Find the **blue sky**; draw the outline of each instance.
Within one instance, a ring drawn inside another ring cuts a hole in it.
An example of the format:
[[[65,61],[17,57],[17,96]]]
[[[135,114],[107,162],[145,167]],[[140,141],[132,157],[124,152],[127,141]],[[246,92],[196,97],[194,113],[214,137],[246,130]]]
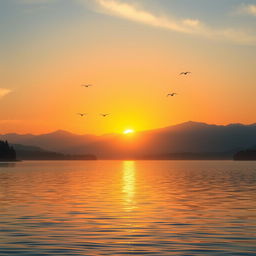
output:
[[[209,0],[170,0],[128,0],[116,1],[106,0],[102,1],[92,0],[74,0],[70,1],[66,0],[1,0],[0,3],[0,25],[2,37],[4,41],[12,40],[16,37],[20,39],[28,33],[33,32],[33,30],[43,30],[46,26],[56,27],[67,24],[75,23],[79,19],[84,20],[84,23],[89,22],[93,23],[96,20],[104,20],[106,15],[115,15],[117,14],[101,6],[101,2],[109,3],[126,4],[131,6],[140,11],[148,12],[158,18],[164,17],[175,21],[188,19],[200,21],[210,32],[231,29],[238,33],[243,33],[244,37],[246,36],[254,38],[249,40],[249,44],[255,44],[256,20],[256,12],[248,12],[248,6],[256,5],[256,1],[252,0],[219,0],[215,1]],[[97,15],[100,11],[105,14],[103,15]],[[119,18],[124,18],[121,13]]]

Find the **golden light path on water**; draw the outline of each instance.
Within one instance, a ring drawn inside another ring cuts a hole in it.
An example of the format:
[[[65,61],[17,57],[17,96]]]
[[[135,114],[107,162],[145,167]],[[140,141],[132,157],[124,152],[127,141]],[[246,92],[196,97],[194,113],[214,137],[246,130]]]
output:
[[[136,206],[135,198],[136,186],[135,188],[136,176],[136,171],[135,162],[133,161],[124,161],[123,164],[123,182],[122,186],[124,209],[128,211],[129,211],[133,210]]]

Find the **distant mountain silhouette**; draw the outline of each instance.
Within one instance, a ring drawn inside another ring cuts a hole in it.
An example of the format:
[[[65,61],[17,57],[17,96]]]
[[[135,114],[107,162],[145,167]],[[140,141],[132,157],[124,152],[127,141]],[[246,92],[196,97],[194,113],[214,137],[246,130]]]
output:
[[[60,153],[48,151],[44,150],[39,147],[31,146],[26,146],[18,144],[14,144],[13,147],[17,153],[17,158],[20,160],[96,160],[96,156],[92,155],[73,155]]]
[[[70,148],[81,146],[92,141],[93,141],[97,140],[97,136],[93,135],[77,135],[66,131],[60,130],[54,132],[46,134],[36,135],[29,134],[21,135],[13,133],[9,134],[1,135],[0,138],[8,139],[11,143],[39,147],[44,149],[47,150],[65,153],[74,153],[69,151],[69,147]]]
[[[57,131],[52,133],[40,135],[25,135],[11,134],[1,135],[0,139],[7,139],[12,143],[17,143],[27,145],[39,146],[44,149],[63,153],[74,154],[91,154],[96,155],[100,158],[134,158],[138,159],[147,158],[168,158],[172,159],[176,155],[179,159],[182,153],[185,158],[200,158],[205,155],[206,159],[212,158],[214,154],[216,158],[232,158],[234,153],[248,148],[252,148],[256,143],[256,124],[248,125],[239,124],[221,125],[210,125],[205,123],[191,122],[192,121],[168,127],[148,131],[138,132],[131,136],[126,136],[122,134],[113,134],[100,136],[90,135],[78,135],[63,131]]]

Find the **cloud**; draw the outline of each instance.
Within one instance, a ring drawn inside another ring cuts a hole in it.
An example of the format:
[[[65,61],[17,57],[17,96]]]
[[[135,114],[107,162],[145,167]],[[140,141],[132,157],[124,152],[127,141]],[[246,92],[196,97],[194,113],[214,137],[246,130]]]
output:
[[[187,33],[191,33],[200,27],[200,20],[187,19],[177,22],[176,20],[165,17],[160,17],[154,14],[144,10],[140,9],[134,5],[122,2],[115,0],[95,0],[103,9],[102,11],[106,13],[124,18],[142,23],[153,26],[158,27],[169,29],[175,31]]]
[[[224,40],[233,42],[238,44],[249,45],[256,45],[256,36],[255,32],[247,29],[229,28],[214,28],[206,24],[198,19],[187,18],[179,19],[175,17],[165,16],[158,15],[152,12],[145,10],[141,7],[135,4],[124,2],[124,0],[76,0],[77,2],[92,6],[97,5],[96,11],[109,15],[116,16],[125,19],[155,27],[161,28],[186,34],[190,34],[217,40]],[[251,15],[256,16],[256,5],[251,4],[247,5],[244,4],[238,8],[237,13],[246,13]],[[21,2],[28,4],[33,4],[52,3],[61,0],[18,0]]]
[[[256,45],[256,35],[241,30],[230,28],[212,28],[208,26],[201,21],[197,19],[186,18],[184,19],[178,19],[174,17],[170,17],[160,16],[151,12],[144,10],[136,5],[128,3],[122,2],[119,0],[95,0],[98,5],[101,9],[99,11],[109,15],[111,15],[148,25],[169,30],[187,34],[192,34],[219,40],[227,40],[241,44]],[[250,10],[254,12],[254,7]]]
[[[4,97],[5,96],[11,92],[13,92],[9,89],[0,88],[0,98]]]
[[[241,7],[239,9],[238,7],[238,11],[239,13],[248,14],[254,16],[256,16],[256,5],[250,4],[246,5],[239,6]]]
[[[196,26],[200,25],[200,21],[199,20],[191,19],[187,19],[183,20],[183,22],[184,24],[192,27],[196,27]]]

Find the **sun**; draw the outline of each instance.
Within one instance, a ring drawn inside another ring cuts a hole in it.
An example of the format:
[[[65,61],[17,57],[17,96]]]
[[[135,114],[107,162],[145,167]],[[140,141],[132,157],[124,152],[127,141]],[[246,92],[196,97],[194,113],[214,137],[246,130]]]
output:
[[[123,134],[131,134],[135,132],[133,129],[127,129],[123,131]]]

